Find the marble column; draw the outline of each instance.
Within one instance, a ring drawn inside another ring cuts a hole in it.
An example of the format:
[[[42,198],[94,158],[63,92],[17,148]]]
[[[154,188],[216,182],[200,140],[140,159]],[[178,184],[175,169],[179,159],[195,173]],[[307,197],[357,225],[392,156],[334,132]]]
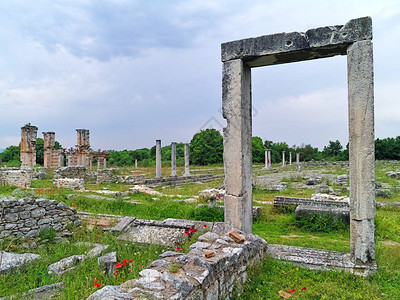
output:
[[[189,159],[189,143],[185,143],[184,146],[184,151],[185,167],[185,171],[183,176],[190,176]]]
[[[172,142],[171,145],[171,177],[177,177],[176,168],[176,142]]]
[[[286,163],[285,160],[285,151],[282,151],[282,166],[284,167]]]
[[[292,165],[292,152],[289,152],[289,165]]]
[[[296,153],[296,164],[299,164],[300,162],[300,153]]]
[[[155,178],[159,179],[162,178],[162,172],[161,174],[162,169],[161,162],[161,140],[156,140],[156,174]]]

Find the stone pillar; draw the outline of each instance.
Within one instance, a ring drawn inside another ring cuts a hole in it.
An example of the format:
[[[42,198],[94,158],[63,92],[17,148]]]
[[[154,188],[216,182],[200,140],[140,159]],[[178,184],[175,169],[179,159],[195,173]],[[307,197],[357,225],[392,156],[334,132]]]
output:
[[[162,178],[162,174],[161,172],[162,168],[161,163],[161,140],[156,140],[156,174],[155,178],[159,179]]]
[[[289,152],[289,165],[292,165],[292,152]]]
[[[271,169],[272,167],[271,152],[271,150],[268,150],[268,169]]]
[[[190,167],[189,158],[189,143],[185,143],[184,146],[184,151],[185,167],[185,171],[183,176],[190,176],[190,169],[189,165]]]
[[[285,162],[285,151],[282,151],[282,166],[284,167],[286,163]]]
[[[98,156],[97,161],[97,169],[100,169],[100,159]]]
[[[44,146],[44,151],[43,156],[44,154],[44,160],[43,165],[45,168],[49,168],[52,167],[52,159],[55,143],[55,132],[42,132],[43,136]]]
[[[296,153],[296,164],[300,164],[300,153]]]
[[[271,168],[270,155],[270,151],[269,149],[265,149],[265,167],[261,169],[264,170],[270,170]]]
[[[375,257],[374,228],[375,204],[374,135],[374,93],[373,70],[373,46],[371,40],[367,40],[354,43],[347,48],[348,86],[349,128],[349,163],[350,185],[350,252],[352,261],[365,263],[374,261]]]
[[[227,121],[227,125],[224,129],[224,153],[225,187],[226,191],[225,202],[225,230],[238,229],[246,233],[252,233],[252,139],[251,70],[241,59],[237,59],[223,62],[223,79],[222,96],[223,116]]]
[[[171,177],[177,177],[176,168],[176,142],[172,142],[171,145]]]
[[[89,167],[89,151],[90,145],[89,134],[89,130],[85,129],[76,129],[77,133],[77,142],[76,149],[77,147],[76,154],[76,164],[79,166],[83,166],[87,168]]]
[[[137,161],[137,159],[135,159],[135,168],[138,168]]]
[[[38,128],[36,126],[26,125],[22,127],[21,128],[21,137],[20,150],[21,168],[31,168],[36,165],[36,147],[35,149],[36,144],[37,132]]]
[[[107,168],[107,159],[105,156],[104,161],[104,168]]]

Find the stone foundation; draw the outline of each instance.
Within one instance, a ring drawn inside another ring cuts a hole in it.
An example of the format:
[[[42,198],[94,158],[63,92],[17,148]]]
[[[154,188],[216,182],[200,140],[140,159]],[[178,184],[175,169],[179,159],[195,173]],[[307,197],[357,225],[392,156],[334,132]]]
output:
[[[68,224],[80,225],[80,221],[75,210],[68,207],[62,202],[59,203],[55,200],[26,198],[24,199],[4,199],[0,199],[0,238],[12,237],[29,238],[33,237],[44,229],[53,228],[57,231],[63,231]]]
[[[8,168],[1,168],[0,171],[0,185],[6,185],[17,186],[22,188],[26,187],[30,187],[31,182],[32,178],[32,170],[30,169]]]
[[[240,289],[247,279],[247,268],[259,262],[265,255],[268,247],[266,241],[255,235],[250,234],[241,236],[236,233],[225,234],[221,236],[215,233],[208,232],[199,237],[199,241],[191,245],[189,254],[170,251],[165,252],[159,256],[159,259],[151,263],[150,267],[141,271],[139,279],[130,280],[119,286],[106,286],[88,297],[87,300],[104,299],[150,299],[154,298],[161,299],[225,299],[232,296],[234,289]]]
[[[58,179],[54,179],[53,181],[53,185],[58,188],[77,189],[82,190],[86,189],[84,187],[84,179],[74,178],[60,178]]]
[[[87,171],[87,170],[85,167],[81,166],[66,166],[68,167],[63,167],[54,171],[54,177],[55,179],[62,178],[77,178],[84,179],[86,175]]]

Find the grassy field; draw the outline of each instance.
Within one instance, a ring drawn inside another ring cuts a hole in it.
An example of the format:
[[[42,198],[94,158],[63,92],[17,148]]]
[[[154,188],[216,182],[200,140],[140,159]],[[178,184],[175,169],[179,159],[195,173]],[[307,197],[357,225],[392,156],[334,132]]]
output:
[[[6,275],[0,275],[0,297],[23,292],[42,285],[63,281],[65,289],[58,299],[83,299],[95,291],[94,280],[102,285],[118,284],[125,280],[138,277],[138,272],[167,248],[154,245],[139,245],[118,241],[115,237],[96,228],[92,231],[84,226],[70,229],[75,232],[67,243],[56,240],[43,241],[43,237],[37,237],[37,247],[28,251],[41,255],[41,260],[25,268]],[[238,291],[234,299],[282,299],[277,292],[281,290],[289,293],[294,290],[291,299],[400,299],[400,208],[392,206],[377,209],[375,221],[376,253],[378,272],[367,279],[358,277],[342,272],[333,272],[313,271],[297,267],[268,257],[259,265],[249,269],[249,280],[241,291]],[[141,193],[128,194],[123,196],[106,195],[94,192],[105,188],[115,191],[126,191],[129,187],[119,184],[86,185],[89,192],[79,192],[68,190],[51,190],[51,180],[44,179],[32,182],[33,190],[22,190],[15,194],[20,197],[38,194],[37,190],[42,190],[40,196],[65,202],[69,206],[75,206],[78,211],[113,214],[149,219],[181,218],[208,221],[223,221],[223,212],[216,210],[196,209],[197,203],[188,203],[181,201],[174,201],[197,195],[199,191],[208,187],[219,188],[223,180],[200,184],[188,184],[172,187],[157,187],[157,191],[170,196],[152,196]],[[281,195],[309,198],[314,191],[310,189],[297,189],[291,184],[300,179],[289,180],[289,188],[283,192],[274,192],[258,188],[253,189],[254,205],[262,206],[262,213],[253,224],[253,233],[263,237],[269,244],[281,244],[317,248],[345,252],[349,252],[349,228],[328,223],[312,224],[296,221],[293,211],[281,211],[274,209],[271,204],[275,196]],[[105,276],[97,267],[97,259],[88,259],[74,271],[63,275],[59,278],[47,274],[47,265],[69,255],[81,254],[90,248],[76,245],[78,241],[98,242],[111,245],[106,252],[117,251],[119,260],[128,259],[134,260],[123,276],[118,278]],[[385,176],[386,172],[400,170],[400,165],[379,161],[376,165],[376,181],[392,185],[391,195],[387,198],[377,197],[377,201],[389,202],[400,201],[400,194],[394,187],[400,187],[399,181]],[[1,249],[6,251],[27,252],[21,241],[11,240],[1,242]],[[319,170],[325,174],[346,174],[346,168],[331,167]],[[221,166],[208,166],[197,169],[221,175]],[[0,194],[7,197],[14,191],[15,187],[0,187]],[[153,168],[139,170],[152,177]],[[125,168],[119,174],[130,174],[134,169]],[[98,199],[88,198],[89,194],[108,198]],[[255,169],[258,173],[263,165],[255,165]],[[188,245],[182,245],[183,251],[188,251]],[[334,188],[340,190],[330,182],[325,182]],[[206,204],[205,199],[199,199],[199,203]],[[168,167],[163,171],[168,177]]]

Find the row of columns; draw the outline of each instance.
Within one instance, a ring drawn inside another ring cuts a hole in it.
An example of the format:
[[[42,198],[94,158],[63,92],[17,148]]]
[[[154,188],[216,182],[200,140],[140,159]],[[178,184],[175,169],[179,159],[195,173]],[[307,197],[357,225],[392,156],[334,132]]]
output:
[[[263,170],[269,170],[272,168],[271,165],[271,151],[270,149],[266,149],[265,152],[265,168],[264,166]],[[282,151],[282,166],[285,166],[286,163],[285,158],[285,151]],[[300,164],[300,153],[296,153],[296,164]],[[292,152],[289,152],[289,165],[292,165]]]
[[[161,174],[162,169],[161,162],[161,140],[156,140],[156,174],[155,178],[158,179],[162,178],[162,172]],[[176,168],[176,142],[172,142],[171,145],[171,177],[177,177]],[[185,170],[183,176],[190,176],[189,161],[189,143],[184,143],[184,148]],[[137,161],[135,161],[135,165],[137,166]]]

